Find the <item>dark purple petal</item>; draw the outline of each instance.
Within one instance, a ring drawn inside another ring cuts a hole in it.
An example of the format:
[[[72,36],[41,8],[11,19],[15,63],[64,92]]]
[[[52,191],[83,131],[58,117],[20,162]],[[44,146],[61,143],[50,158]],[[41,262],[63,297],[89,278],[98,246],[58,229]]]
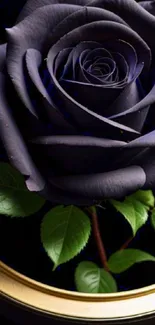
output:
[[[32,152],[38,155],[38,159],[41,163],[41,167],[45,175],[47,173],[48,169],[52,172],[57,174],[65,175],[69,174],[94,173],[98,173],[103,171],[110,170],[111,163],[115,160],[115,158],[119,153],[120,149],[126,145],[125,142],[109,140],[110,139],[101,139],[92,137],[84,136],[53,136],[49,137],[42,137],[32,140]],[[43,160],[40,156],[40,152],[43,154]]]
[[[56,79],[54,73],[54,64],[55,58],[61,50],[65,48],[69,48],[70,46],[74,46],[78,43],[84,40],[90,41],[88,40],[94,41],[103,42],[107,39],[113,37],[114,34],[116,38],[121,39],[126,38],[126,41],[130,43],[135,47],[138,54],[142,59],[142,52],[143,54],[143,60],[146,61],[146,58],[150,58],[149,50],[146,44],[132,31],[125,26],[112,22],[94,22],[96,23],[91,23],[78,28],[69,33],[64,37],[55,45],[51,49],[48,55],[47,63],[49,71],[51,75],[53,81],[57,89],[58,97],[62,98],[66,111],[71,115],[73,119],[78,125],[86,130],[90,130],[96,134],[98,133],[108,137],[112,136],[116,139],[120,139],[120,130],[131,132],[135,132],[130,129],[125,127],[121,124],[113,124],[114,121],[104,118],[104,117],[93,112],[76,101],[65,92]],[[75,87],[75,91],[78,89]],[[106,33],[103,31],[106,30]]]
[[[3,44],[1,45],[0,46],[0,70],[2,73],[5,67],[6,53],[6,48],[7,44]]]
[[[155,19],[148,14],[147,9],[150,13],[154,14],[155,10],[155,1],[143,1],[140,3],[146,10],[144,10],[135,0],[77,0],[29,0],[26,4],[19,17],[20,21],[26,16],[36,9],[42,6],[50,4],[59,3],[63,3],[63,2],[71,4],[78,4],[84,6],[92,6],[106,9],[114,13],[119,16],[131,26],[149,45],[155,53],[154,35],[155,31]]]
[[[40,192],[40,195],[43,195],[46,199],[50,201],[54,204],[60,204],[69,205],[74,204],[72,205],[86,206],[90,206],[96,204],[98,201],[93,198],[88,198],[83,196],[81,192],[81,194],[76,194],[69,192],[68,191],[59,189],[58,187],[53,184],[49,184],[47,188],[45,188],[43,192]]]
[[[102,47],[102,44],[95,42],[88,41],[90,42],[88,42],[84,41],[86,42],[81,42],[75,47],[70,49],[70,53],[68,53],[68,58],[65,63],[64,57],[62,57],[64,51],[67,51],[67,49],[62,50],[58,55],[56,58],[55,63],[55,72],[54,70],[55,75],[57,74],[57,70],[60,65],[64,67],[63,72],[60,79],[67,79],[76,80],[84,82],[89,82],[90,74],[93,81],[96,81],[97,78],[93,78],[93,76],[86,70],[87,58],[87,54],[92,50],[97,48]],[[107,52],[109,51],[104,50],[104,56],[112,58],[110,53]],[[59,59],[59,63],[57,64],[58,59]]]
[[[42,61],[42,57],[40,52],[34,49],[28,49],[26,53],[26,66],[30,77],[35,86],[38,91],[37,98],[41,99],[43,105],[47,113],[47,115],[52,125],[58,128],[59,132],[63,133],[64,132],[65,134],[72,133],[76,134],[77,132],[71,124],[67,121],[65,119],[52,100],[43,84],[43,83],[40,77],[39,70]]]
[[[121,93],[119,97],[115,100],[109,108],[108,110],[110,119],[114,119],[122,115],[120,114],[122,113],[126,113],[126,115],[128,110],[129,110],[138,103],[143,98],[141,93],[140,92],[136,81],[134,81],[125,87],[125,88]],[[137,128],[141,130],[140,126],[137,125]]]
[[[114,139],[118,139],[122,140],[137,137],[135,136],[139,133],[133,129],[130,128],[111,120],[104,117],[88,109],[80,104],[67,94],[62,87],[58,84],[58,90],[57,94],[61,99],[66,112],[70,115],[74,123],[78,127],[81,132],[87,131],[94,135],[103,136],[108,137]],[[122,131],[124,132],[122,138]]]
[[[125,111],[129,108],[135,105],[141,99],[138,88],[136,83],[131,81],[122,92],[122,87],[125,87],[126,83],[125,81],[125,85],[117,86],[118,83],[113,82],[113,85],[110,81],[108,85],[107,83],[97,84],[87,83],[69,80],[60,80],[60,85],[66,92],[78,102],[86,107],[91,110],[104,117],[109,116],[114,112]],[[139,64],[133,80],[137,79],[141,72],[143,68],[143,64]],[[132,124],[129,120],[129,124],[123,123],[140,132],[143,125],[138,123],[136,129]],[[116,111],[115,110],[115,101],[116,103]]]
[[[140,5],[146,10],[153,15],[155,15],[155,0],[150,0],[152,1],[140,1],[139,4]]]
[[[6,81],[4,75],[0,72],[0,108],[1,106],[0,113],[0,132],[3,143],[9,158],[11,162],[23,175],[27,176],[27,180],[26,182],[29,190],[34,191],[41,191],[44,189],[45,183],[42,177],[34,164],[21,134],[16,124],[12,115],[10,107],[8,105],[7,99],[5,95],[6,91]]]
[[[122,147],[120,154],[116,158],[114,163],[113,164],[113,168],[119,168],[120,164],[122,166],[141,165],[143,169],[143,166],[146,165],[147,161],[151,164],[151,159],[152,159],[152,164],[154,164],[154,159],[150,158],[150,156],[149,158],[150,152],[154,152],[155,142],[155,131],[146,134],[128,143],[126,146]]]
[[[147,116],[149,108],[149,106],[155,103],[155,86],[153,86],[153,87],[149,93],[140,101],[135,105],[127,110],[117,115],[115,115],[111,117],[114,122],[115,120],[119,123],[134,127],[133,124],[135,125],[135,129],[137,130],[139,129],[140,130],[143,126]]]
[[[132,166],[124,169],[120,169],[100,174],[88,175],[69,176],[63,177],[51,177],[51,182],[54,186],[64,190],[68,191],[76,196],[76,194],[81,194],[87,198],[94,198],[100,200],[104,198],[120,198],[125,196],[131,192],[133,192],[144,186],[146,180],[146,176],[144,171],[141,167],[137,166]]]
[[[141,148],[141,150],[139,150],[139,154],[137,151],[137,155],[134,156],[128,163],[131,165],[139,164],[144,171],[146,176],[146,180],[144,185],[143,188],[146,189],[150,189],[154,190],[155,188],[155,150],[154,146],[151,145],[151,147]],[[155,135],[153,134],[152,133],[151,138]],[[151,144],[152,143],[152,139],[150,139]]]
[[[109,87],[114,85],[116,87],[121,87],[125,86],[125,82],[131,81],[134,76],[134,74],[137,62],[137,56],[135,51],[130,45],[125,42],[119,41],[112,41],[110,48],[108,42],[103,44],[95,42],[88,41],[79,43],[71,52],[68,58],[65,71],[67,75],[63,74],[62,78],[75,80],[87,83],[107,85]],[[72,74],[72,78],[68,77],[70,70],[73,70]],[[124,47],[128,49],[126,51],[124,54]],[[120,43],[124,44],[120,47]],[[110,65],[113,61],[113,66]]]
[[[38,9],[35,13],[28,17],[17,25],[11,29],[7,29],[8,37],[7,62],[7,66],[8,72],[14,84],[15,88],[21,99],[29,110],[33,115],[37,116],[37,113],[28,93],[24,75],[23,59],[27,49],[29,48],[33,48],[38,50],[42,53],[51,43],[50,37],[53,31],[53,28],[68,15],[72,13],[81,7],[62,5],[56,5],[54,6],[49,6]],[[46,18],[49,17],[49,19]]]
[[[67,80],[62,80],[60,81],[60,85],[65,91],[65,92],[69,94],[71,98],[73,98],[80,104],[84,106],[88,109],[102,116],[106,116],[109,115],[108,108],[111,103],[118,97],[121,91],[121,89],[117,88],[107,88],[100,85],[85,83],[75,81]]]
[[[126,111],[126,114],[121,116],[117,118],[117,117],[113,119],[112,117],[113,122],[114,121],[118,121],[116,122],[121,123],[129,127],[131,127],[136,130],[138,131],[136,132],[141,132],[144,126],[149,110],[150,106],[144,106],[146,107],[142,107],[142,109],[136,111],[131,113],[128,113],[128,111]]]
[[[88,4],[91,6],[103,8],[107,10],[111,11],[120,17],[134,30],[145,40],[151,49],[154,54],[155,54],[155,44],[154,40],[155,28],[155,18],[151,15],[145,10],[134,0],[93,0]]]
[[[143,60],[140,54],[137,58],[137,53],[134,47],[126,41],[120,40],[111,40],[113,41],[109,41],[105,42],[105,45],[106,49],[112,53],[117,53],[121,54],[126,61],[127,64],[129,69],[128,76],[128,80],[130,83],[133,79],[136,72],[136,70],[137,64],[141,62],[142,64]]]
[[[57,75],[61,75],[57,78],[60,79],[64,77],[64,75],[69,74],[70,76],[70,78],[74,78],[74,67],[72,65],[72,58],[70,58],[70,54],[72,53],[72,48],[66,48],[68,49],[63,49],[57,56],[55,60],[54,70],[54,74]]]
[[[149,148],[145,150],[144,151],[139,158],[141,159],[140,164],[144,170],[146,175],[146,180],[145,184],[144,189],[155,189],[155,148]]]
[[[81,136],[53,136],[51,137],[43,137],[37,138],[32,140],[32,143],[50,145],[50,144],[57,145],[63,145],[74,146],[72,145],[81,146],[98,146],[104,148],[119,148],[125,145],[127,143],[125,142],[115,140],[105,139],[103,138],[101,139],[93,137]]]
[[[39,69],[41,65],[42,61],[42,57],[41,53],[37,50],[33,49],[28,49],[26,52],[25,58],[26,62],[26,66],[28,71],[28,73],[32,81],[37,88],[41,95],[51,104],[51,100],[50,97],[43,84],[39,74]]]
[[[110,20],[122,23],[124,22],[114,14],[98,8],[87,8],[74,5],[60,4],[62,5],[52,5],[43,7],[38,9],[33,13],[13,28],[7,30],[8,36],[8,43],[7,64],[8,72],[14,84],[15,88],[21,99],[32,114],[38,117],[38,115],[28,93],[26,83],[24,78],[23,61],[24,55],[28,48],[33,48],[38,50],[42,53],[46,53],[50,46],[68,32],[77,27],[92,21],[101,20]]]
[[[65,65],[63,72],[60,79],[82,81],[80,82],[89,83],[110,87],[121,88],[125,86],[125,84],[133,80],[134,76],[134,73],[131,74],[127,63],[125,59],[122,54],[114,52],[110,53],[106,48],[107,44],[102,44],[98,43],[89,41],[90,42],[80,42],[77,46],[73,48],[68,57],[66,65],[64,59],[63,50],[59,53],[55,61],[55,65],[57,65],[57,69],[55,69],[55,75],[58,68],[57,60],[59,57],[59,64],[61,63],[61,66]],[[137,57],[135,57],[134,63],[136,68],[137,61]],[[60,58],[63,54],[62,60],[63,58],[64,64],[62,64]],[[130,60],[131,60],[130,50],[129,52]],[[132,62],[130,65],[132,66]]]
[[[44,6],[58,4],[71,4],[76,5],[85,6],[91,1],[89,0],[28,0],[25,5],[18,18],[18,22],[19,21],[23,20],[26,16],[30,15],[35,10]]]
[[[134,140],[127,144],[127,148],[143,148],[141,149],[145,148],[150,147],[148,148],[153,147],[155,147],[155,131],[153,131],[151,132],[146,134]]]
[[[112,86],[115,82],[116,72],[117,67],[113,57],[110,52],[107,51],[101,43],[100,46],[97,46],[86,54],[85,59],[83,56],[81,64],[81,69],[82,67],[89,78],[90,74],[91,76],[96,78],[94,83],[96,84],[100,84],[106,86],[106,85],[110,86],[110,83]]]
[[[150,67],[151,59],[151,53],[149,48],[145,42],[136,33],[126,26],[113,21],[96,21],[76,28],[60,39],[55,45],[51,47],[51,49],[49,53],[52,57],[57,55],[62,49],[75,46],[81,42],[86,41],[90,41],[99,42],[103,44],[110,39],[115,41],[116,39],[120,39],[130,44],[135,50],[137,54],[139,62],[141,63],[143,62],[145,67]]]
[[[141,188],[155,188],[155,131],[144,134],[147,117],[150,106],[155,103],[155,85],[150,92],[149,80],[143,77],[150,75],[149,67],[153,65],[151,53],[155,54],[155,19],[152,15],[155,1],[146,1],[138,4],[133,0],[28,0],[18,20],[18,25],[8,30],[7,68],[10,80],[0,74],[0,127],[1,137],[11,162],[26,178],[27,185],[30,190],[38,191],[54,203],[69,204],[90,205],[106,197],[120,198]],[[0,70],[6,74],[5,59],[6,45],[0,47]],[[143,90],[144,84],[140,87],[143,80],[149,92],[146,96]],[[49,132],[44,130],[50,128]]]

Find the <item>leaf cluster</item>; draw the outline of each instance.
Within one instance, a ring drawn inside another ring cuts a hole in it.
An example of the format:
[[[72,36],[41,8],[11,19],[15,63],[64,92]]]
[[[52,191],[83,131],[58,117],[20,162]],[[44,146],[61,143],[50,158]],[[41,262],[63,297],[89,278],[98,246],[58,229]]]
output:
[[[82,251],[87,244],[90,237],[92,225],[87,210],[94,212],[98,210],[95,206],[84,209],[71,205],[67,206],[60,205],[53,208],[43,217],[40,229],[40,235],[42,244],[47,254],[53,263],[53,271],[60,265],[69,261]],[[155,257],[146,252],[132,248],[125,248],[117,251],[112,254],[107,261],[108,270],[101,268],[93,262],[87,261],[82,261],[77,267],[75,271],[75,282],[78,291],[90,293],[108,293],[117,291],[117,284],[115,279],[115,275],[125,271],[136,263],[141,263],[145,261],[155,262]],[[12,217],[25,217],[33,214],[40,210],[45,203],[45,200],[37,194],[29,191],[26,187],[24,177],[15,169],[7,163],[0,163],[0,214]],[[132,231],[133,237],[135,237],[139,229],[145,224],[149,217],[153,228],[155,228],[155,199],[151,190],[144,191],[140,190],[129,196],[125,197],[123,201],[112,200],[107,200],[113,207],[128,223]]]

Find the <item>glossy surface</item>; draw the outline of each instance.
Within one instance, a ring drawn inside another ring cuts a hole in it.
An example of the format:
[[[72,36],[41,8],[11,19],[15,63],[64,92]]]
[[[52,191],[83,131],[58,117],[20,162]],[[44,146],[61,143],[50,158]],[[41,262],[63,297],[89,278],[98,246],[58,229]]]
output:
[[[118,320],[126,318],[146,317],[151,314],[155,313],[155,285],[141,289],[114,294],[109,294],[93,295],[74,293],[67,291],[53,288],[30,279],[16,272],[2,263],[0,265],[0,290],[3,298],[12,300],[15,304],[20,306],[22,305],[28,310],[40,312],[45,316],[65,318],[69,319],[86,320],[92,321],[101,320],[104,322]]]

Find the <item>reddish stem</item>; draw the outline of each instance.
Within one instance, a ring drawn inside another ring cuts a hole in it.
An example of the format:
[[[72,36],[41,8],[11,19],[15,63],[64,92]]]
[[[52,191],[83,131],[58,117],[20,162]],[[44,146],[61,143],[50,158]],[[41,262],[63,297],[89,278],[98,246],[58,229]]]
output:
[[[133,239],[133,237],[130,237],[120,248],[120,250],[126,249],[130,243]]]
[[[107,271],[109,271],[107,260],[106,252],[105,249],[101,236],[99,228],[98,217],[96,212],[95,209],[90,209],[92,208],[88,209],[88,210],[91,215],[92,219],[92,227],[94,235],[94,236],[98,250],[100,258],[103,268]]]

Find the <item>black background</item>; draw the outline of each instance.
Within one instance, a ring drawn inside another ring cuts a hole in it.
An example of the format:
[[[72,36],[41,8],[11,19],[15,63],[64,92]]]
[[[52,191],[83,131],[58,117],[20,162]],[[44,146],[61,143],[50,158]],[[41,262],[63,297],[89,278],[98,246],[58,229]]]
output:
[[[21,10],[23,6],[26,2],[26,0],[0,0],[0,43],[5,42],[6,38],[5,32],[5,28],[8,28],[14,25],[17,17]]]

